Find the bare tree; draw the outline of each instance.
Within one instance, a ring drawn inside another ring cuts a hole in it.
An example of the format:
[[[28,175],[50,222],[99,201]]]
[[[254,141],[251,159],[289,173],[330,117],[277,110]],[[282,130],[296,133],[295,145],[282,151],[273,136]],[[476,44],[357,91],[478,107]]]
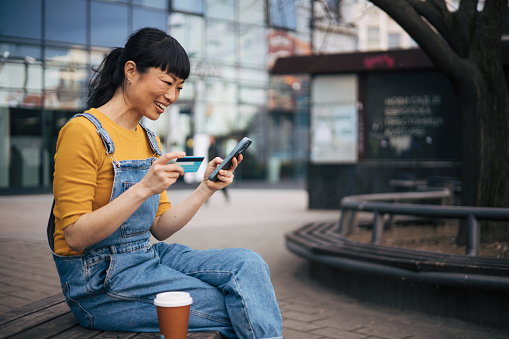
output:
[[[456,10],[449,10],[444,0],[369,0],[384,11],[398,23],[420,46],[440,71],[451,80],[460,106],[462,139],[462,206],[509,207],[509,93],[502,66],[501,49],[501,40],[508,4],[508,0],[460,0]],[[484,225],[482,234],[484,242],[501,241],[509,241],[508,229],[499,225]]]

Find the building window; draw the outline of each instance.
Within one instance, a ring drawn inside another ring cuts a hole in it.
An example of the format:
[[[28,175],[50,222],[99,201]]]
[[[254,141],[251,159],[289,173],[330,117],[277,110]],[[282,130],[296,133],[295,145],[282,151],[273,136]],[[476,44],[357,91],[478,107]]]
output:
[[[204,58],[204,43],[205,21],[202,16],[192,15],[180,13],[171,13],[169,21],[169,33],[176,39],[177,39],[184,48],[191,59],[196,58]]]
[[[7,36],[12,36],[36,39],[41,39],[41,26],[42,18],[41,14],[42,10],[42,2],[38,0],[18,0],[16,1],[0,1],[0,35]]]
[[[338,23],[341,21],[340,8],[340,4],[341,0],[326,0],[327,10],[329,16],[332,22]]]
[[[173,11],[177,11],[196,14],[202,14],[204,13],[204,9],[203,0],[171,0],[171,10]]]
[[[206,0],[206,16],[210,18],[215,18],[229,20],[234,20],[235,14],[235,0]]]
[[[135,31],[141,28],[146,27],[155,27],[165,31],[167,30],[167,12],[163,11],[145,8],[133,8],[133,13],[132,30]]]
[[[167,6],[168,1],[166,0],[133,0],[133,4],[138,5],[142,5],[142,6],[158,8],[167,10],[168,9]]]
[[[231,63],[235,62],[237,49],[236,48],[236,34],[235,27],[232,22],[217,20],[207,20],[206,39],[206,55],[208,59],[215,59],[223,63]]]
[[[86,1],[82,0],[45,0],[45,13],[46,17],[45,24],[45,35],[46,39],[51,40],[82,44],[86,44],[86,16],[87,10],[86,5]],[[65,26],[65,30],[61,28]]]
[[[294,30],[296,29],[296,24],[295,5],[294,0],[268,0],[268,9],[269,25],[275,28],[280,28]]]
[[[113,47],[123,46],[125,40],[128,35],[128,7],[122,4],[95,2],[91,2],[91,44],[96,46]]]
[[[379,29],[376,27],[368,27],[367,32],[367,48],[370,49],[378,49],[379,47]]]
[[[390,49],[399,48],[400,46],[400,34],[398,33],[389,33],[388,38],[388,48]]]

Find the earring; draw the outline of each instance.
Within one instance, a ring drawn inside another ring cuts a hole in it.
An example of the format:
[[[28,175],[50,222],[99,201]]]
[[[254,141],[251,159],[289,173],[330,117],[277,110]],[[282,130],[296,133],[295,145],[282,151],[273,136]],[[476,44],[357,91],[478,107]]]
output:
[[[131,80],[129,79],[127,79],[127,83],[130,84],[131,84]]]

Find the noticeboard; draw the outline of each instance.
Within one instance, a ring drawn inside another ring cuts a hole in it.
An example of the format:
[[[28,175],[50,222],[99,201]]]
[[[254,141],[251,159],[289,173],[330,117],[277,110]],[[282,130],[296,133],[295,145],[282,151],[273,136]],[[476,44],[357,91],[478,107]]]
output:
[[[367,75],[366,83],[365,118],[365,159],[372,159],[444,160],[457,160],[461,158],[461,126],[458,106],[456,97],[449,80],[439,72],[431,71],[373,74]]]

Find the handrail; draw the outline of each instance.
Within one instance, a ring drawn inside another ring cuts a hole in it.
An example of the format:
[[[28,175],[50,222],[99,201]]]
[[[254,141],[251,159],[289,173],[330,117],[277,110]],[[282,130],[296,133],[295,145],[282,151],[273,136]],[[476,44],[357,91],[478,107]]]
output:
[[[449,197],[451,193],[448,189],[434,189],[431,191],[421,192],[388,193],[357,195],[344,197],[340,202],[341,214],[339,224],[338,233],[344,237],[353,230],[356,223],[356,211],[374,212],[372,236],[372,243],[377,244],[381,243],[384,227],[383,218],[384,214],[397,215],[409,215],[425,217],[456,219],[462,219],[467,221],[467,225],[466,234],[467,238],[466,247],[466,255],[476,256],[479,255],[480,242],[480,220],[503,221],[509,221],[509,208],[478,207],[462,206],[451,206],[420,204],[400,203],[396,202],[400,200],[443,199]],[[345,225],[346,218],[350,218],[349,224]]]

